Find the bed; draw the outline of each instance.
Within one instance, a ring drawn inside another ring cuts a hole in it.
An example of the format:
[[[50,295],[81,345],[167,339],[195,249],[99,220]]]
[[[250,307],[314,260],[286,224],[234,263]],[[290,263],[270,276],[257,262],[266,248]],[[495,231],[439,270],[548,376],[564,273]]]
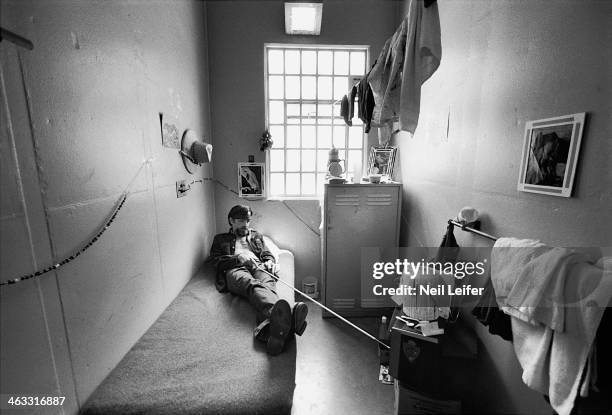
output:
[[[289,341],[283,353],[273,357],[266,354],[265,344],[254,340],[252,334],[256,316],[247,301],[231,294],[219,294],[214,287],[214,268],[204,266],[91,395],[81,410],[83,414],[290,414],[295,386],[296,345],[294,340]],[[267,240],[281,265],[280,278],[294,285],[294,257],[289,251],[281,250],[271,241]],[[281,283],[277,283],[279,295],[293,304],[293,291]]]

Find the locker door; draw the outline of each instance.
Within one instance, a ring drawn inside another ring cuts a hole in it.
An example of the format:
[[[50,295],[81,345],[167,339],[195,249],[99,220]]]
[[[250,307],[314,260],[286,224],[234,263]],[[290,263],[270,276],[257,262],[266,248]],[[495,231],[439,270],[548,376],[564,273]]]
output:
[[[373,217],[372,228],[370,235],[362,246],[377,247],[382,248],[397,247],[399,240],[399,186],[390,186],[382,188],[377,186],[371,186],[365,196],[365,202]],[[381,281],[376,281],[368,274],[367,285],[360,284],[360,288],[361,308],[394,307],[396,304],[386,296],[377,296],[371,291],[375,283],[380,283]]]
[[[397,187],[347,185],[343,186],[328,186],[326,214],[326,304],[338,312],[344,310],[354,310],[361,307],[361,247],[394,246],[397,233]]]

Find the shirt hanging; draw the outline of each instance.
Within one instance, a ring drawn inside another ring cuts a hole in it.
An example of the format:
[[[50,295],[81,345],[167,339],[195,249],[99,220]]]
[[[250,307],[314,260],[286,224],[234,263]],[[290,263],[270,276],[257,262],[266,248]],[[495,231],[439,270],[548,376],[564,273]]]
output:
[[[375,105],[372,117],[372,125],[382,126],[398,121],[400,130],[408,131],[414,133],[417,127],[420,109],[420,102],[421,86],[439,67],[441,56],[440,26],[437,2],[426,8],[421,0],[410,0],[407,14],[393,36],[386,42],[368,79],[374,97]]]

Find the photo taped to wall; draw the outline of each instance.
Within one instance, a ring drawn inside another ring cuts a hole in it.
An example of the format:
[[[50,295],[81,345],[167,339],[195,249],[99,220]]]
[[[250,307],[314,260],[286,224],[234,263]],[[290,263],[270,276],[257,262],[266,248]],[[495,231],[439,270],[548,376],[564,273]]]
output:
[[[265,163],[238,163],[238,174],[239,196],[246,198],[263,198],[265,195],[265,188],[264,184],[265,180]]]

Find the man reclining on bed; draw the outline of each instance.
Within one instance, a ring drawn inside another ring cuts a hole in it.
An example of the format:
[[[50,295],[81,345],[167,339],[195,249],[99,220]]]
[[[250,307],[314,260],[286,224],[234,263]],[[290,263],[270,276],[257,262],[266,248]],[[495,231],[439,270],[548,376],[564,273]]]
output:
[[[306,327],[307,305],[297,301],[292,310],[288,302],[279,298],[276,292],[275,279],[259,268],[275,274],[278,270],[274,257],[266,245],[262,235],[249,227],[252,214],[250,207],[243,205],[236,205],[228,212],[229,231],[215,236],[212,246],[210,260],[216,267],[216,286],[219,292],[229,292],[248,299],[257,312],[257,325],[254,331],[255,338],[265,342],[268,354],[277,355],[282,352],[286,341],[294,333],[301,336]]]

